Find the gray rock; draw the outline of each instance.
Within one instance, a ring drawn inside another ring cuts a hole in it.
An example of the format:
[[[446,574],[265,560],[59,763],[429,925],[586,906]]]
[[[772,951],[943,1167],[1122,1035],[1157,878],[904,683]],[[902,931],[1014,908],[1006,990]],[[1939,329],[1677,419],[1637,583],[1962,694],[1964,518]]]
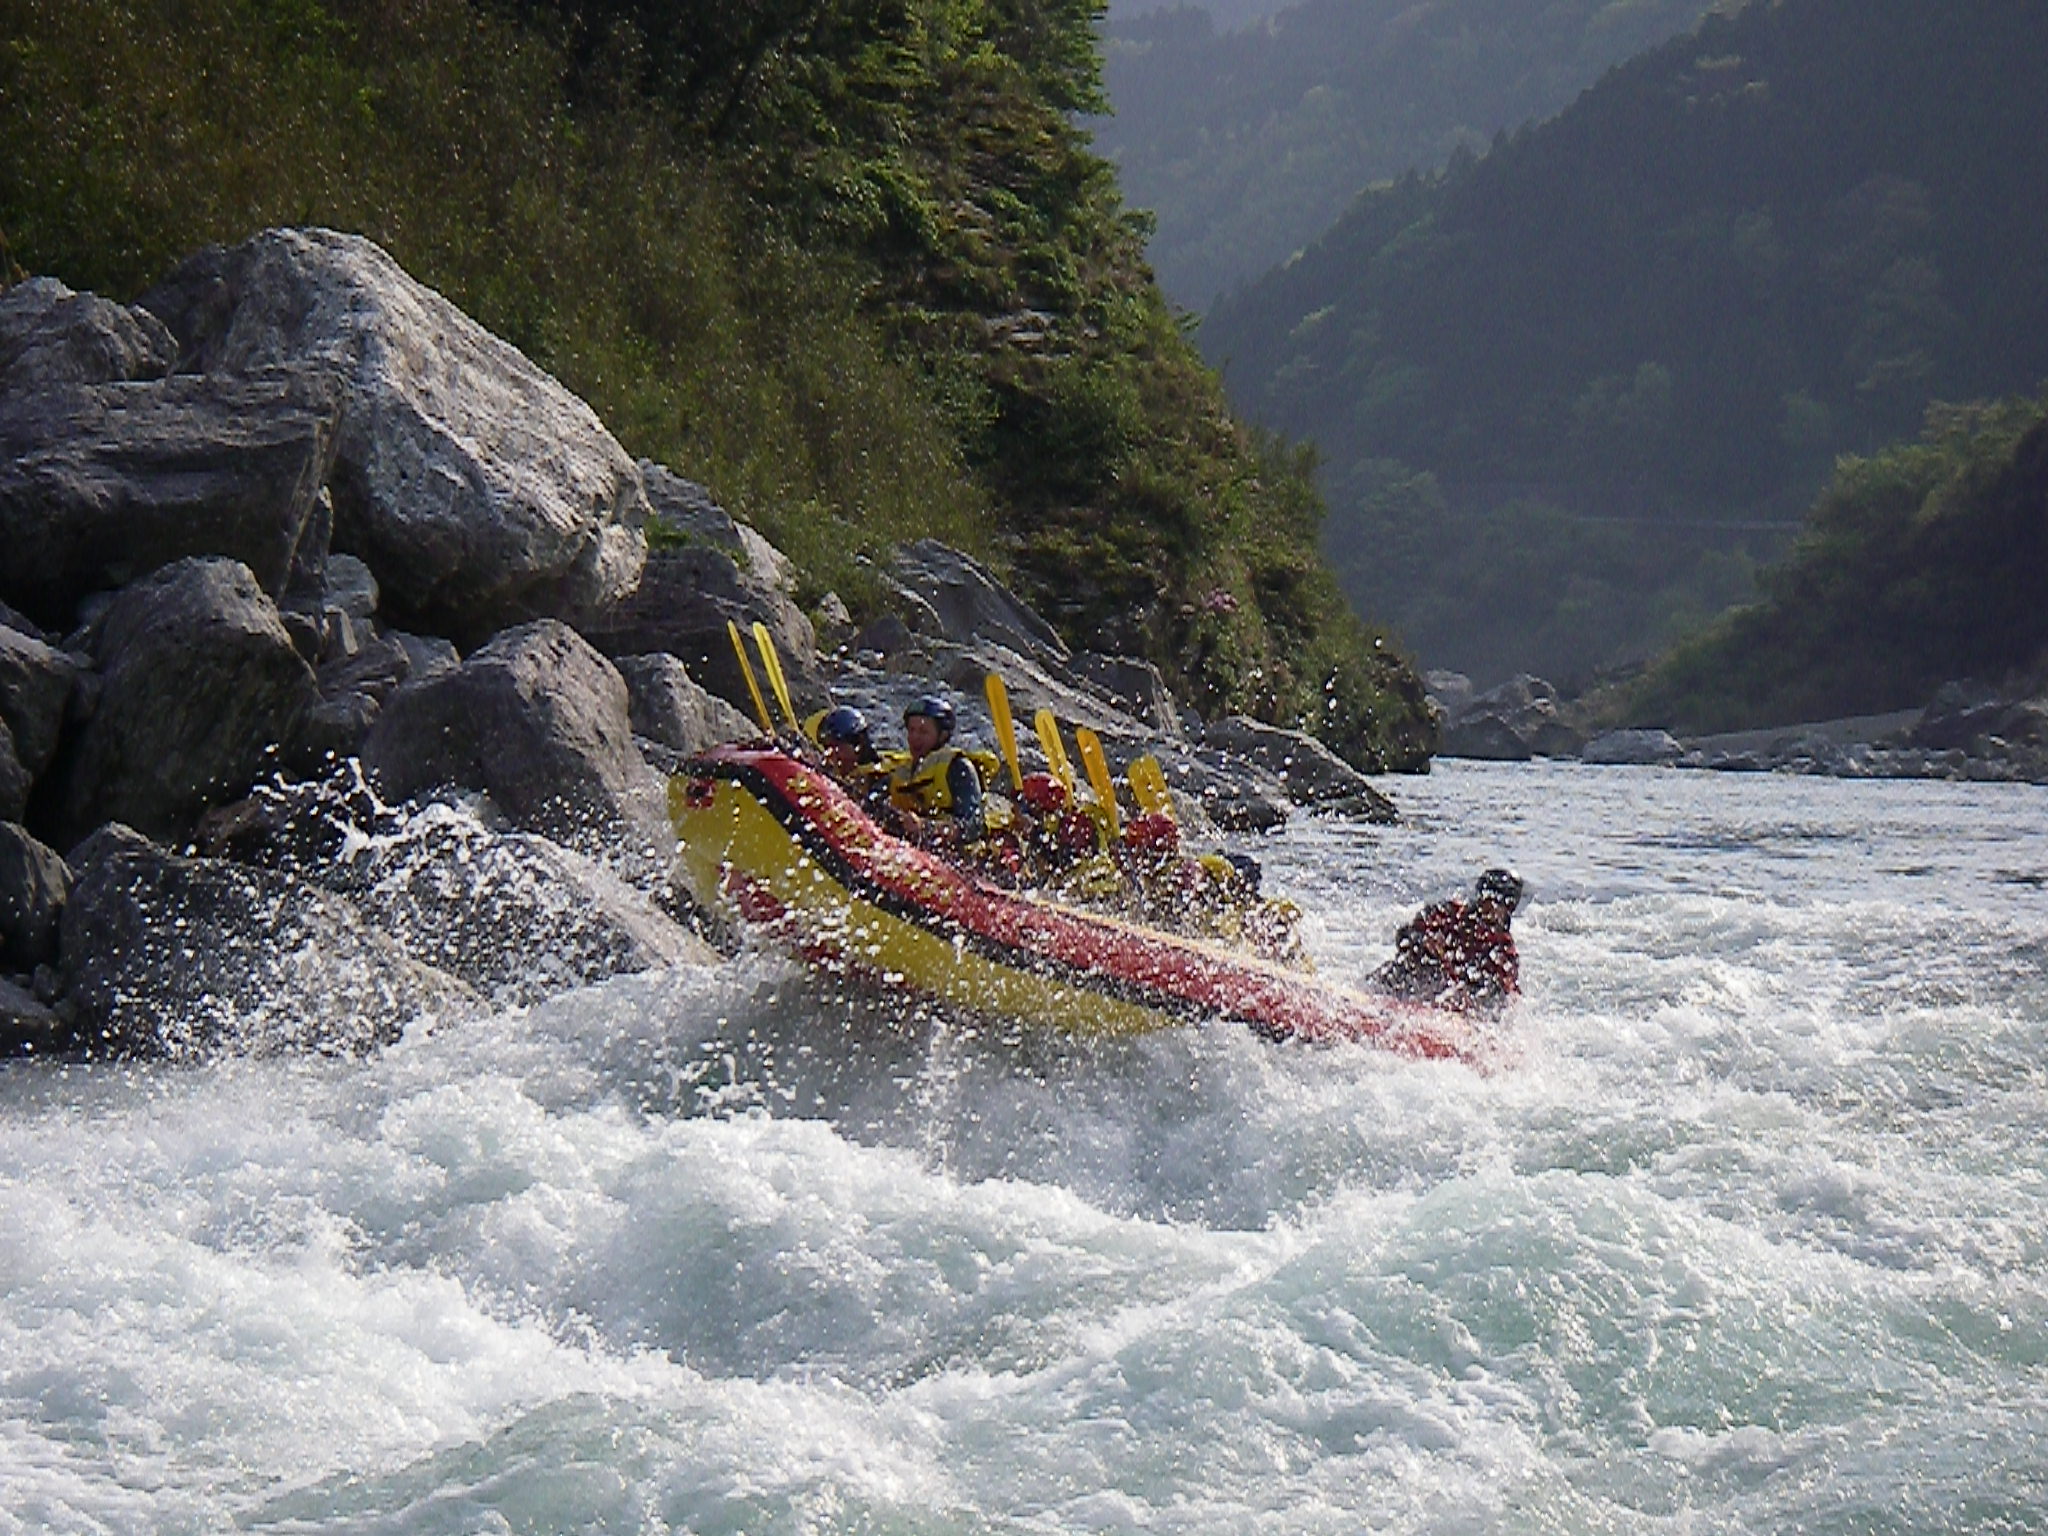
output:
[[[633,745],[626,685],[615,667],[563,623],[541,619],[496,636],[454,671],[397,689],[391,694],[362,744],[363,763],[382,793],[396,800],[446,785],[481,790],[519,827],[558,832],[622,819],[648,770]]]
[[[1446,722],[1454,720],[1469,707],[1475,695],[1475,689],[1471,679],[1465,674],[1448,670],[1434,669],[1425,673],[1423,679],[1427,697]]]
[[[405,649],[408,662],[408,678],[417,681],[423,681],[456,670],[461,664],[462,658],[456,646],[445,638],[430,636],[420,636],[397,630],[387,630],[385,636]]]
[[[397,835],[359,840],[342,859],[318,867],[320,882],[347,895],[378,930],[398,940],[408,954],[466,982],[498,1004],[524,1004],[610,976],[714,959],[711,949],[603,866],[535,834],[496,834],[453,808],[434,805],[411,817]]]
[[[1439,751],[1443,756],[1519,762],[1536,756],[1565,757],[1577,755],[1585,741],[1584,733],[1560,716],[1555,688],[1545,680],[1524,674],[1470,699],[1444,726]]]
[[[280,367],[233,380],[178,375],[158,382],[55,386],[28,392],[0,392],[0,548],[0,598],[56,629],[71,625],[79,601],[91,592],[125,585],[178,558],[213,554],[242,561],[271,595],[282,594],[314,523],[320,489],[332,463],[340,395],[323,369]]]
[[[1667,765],[1675,763],[1684,755],[1685,748],[1670,732],[1659,729],[1622,729],[1605,733],[1588,741],[1581,750],[1581,758],[1586,763],[1604,765]]]
[[[69,1020],[58,1011],[46,1005],[32,993],[4,977],[0,977],[0,1058],[39,1057],[64,1054],[72,1048],[73,1032]]]
[[[755,723],[733,706],[695,683],[680,659],[662,652],[650,655],[619,658],[617,665],[629,691],[631,726],[636,733],[684,755],[699,752],[716,743],[752,737],[758,733]]]
[[[24,974],[56,960],[60,917],[70,889],[70,874],[62,858],[16,823],[0,822],[0,968]]]
[[[769,689],[753,645],[752,625],[765,623],[781,660],[793,697],[800,710],[821,707],[828,697],[811,623],[792,599],[752,563],[744,570],[730,552],[710,543],[657,550],[649,556],[637,590],[581,628],[597,649],[612,657],[664,653],[679,657],[695,681],[737,708],[751,710],[749,694],[730,640],[729,623],[737,625],[749,647],[749,659],[765,697]]]
[[[790,596],[796,591],[796,571],[793,562],[752,527],[731,517],[703,486],[685,479],[662,465],[644,458],[638,461],[652,515],[672,532],[686,540],[722,548],[757,583]]]
[[[1359,772],[1310,735],[1303,732],[1264,724],[1239,715],[1208,723],[1203,734],[1203,744],[1248,760],[1279,779],[1292,802],[1306,807],[1334,812],[1389,825],[1399,819],[1394,803]]]
[[[13,628],[0,627],[0,723],[5,725],[21,764],[32,777],[42,774],[57,751],[68,704],[76,687],[79,670],[77,659]]]
[[[69,384],[98,384],[159,379],[168,374],[177,363],[178,344],[167,328],[146,310],[126,307],[93,294],[77,294],[56,278],[36,277],[0,292],[0,395],[31,393]]]
[[[174,836],[188,830],[205,807],[238,798],[276,762],[276,748],[291,741],[302,716],[318,697],[315,674],[294,649],[277,610],[246,566],[230,560],[195,559],[178,562],[118,594],[90,635],[99,675],[98,702],[58,762],[54,840],[64,846],[106,820],[123,821],[148,835]]]
[[[61,950],[81,1046],[93,1054],[185,1059],[221,1051],[354,1053],[394,1040],[411,1024],[440,1022],[473,1010],[477,999],[463,984],[411,958],[398,943],[370,929],[351,902],[277,871],[170,854],[126,827],[111,824],[74,851],[75,882],[63,916]]]
[[[971,557],[929,538],[897,549],[890,562],[890,574],[931,608],[938,621],[942,638],[958,644],[993,643],[1051,669],[1062,666],[1071,658],[1067,647],[1050,625]]]
[[[330,555],[324,565],[324,605],[364,622],[370,621],[377,611],[380,593],[376,578],[366,563],[354,556],[338,552]]]
[[[0,820],[17,820],[25,814],[33,784],[33,777],[20,760],[11,734],[4,720],[0,720]]]
[[[1084,651],[1073,656],[1064,669],[1068,676],[1099,691],[1144,725],[1169,740],[1182,737],[1181,712],[1158,668],[1149,661]]]
[[[376,574],[393,617],[461,637],[479,637],[534,616],[582,618],[632,589],[644,557],[645,496],[635,464],[588,407],[516,350],[409,276],[380,248],[361,237],[313,229],[267,231],[234,248],[203,250],[141,301],[179,337],[187,367],[243,376],[286,361],[321,361],[345,380],[333,480],[336,547],[360,556]]]
[[[410,676],[412,653],[394,637],[371,635],[349,653],[319,666],[317,677],[319,696],[303,718],[288,757],[289,765],[303,772],[320,773],[330,765],[356,755],[387,698]]]

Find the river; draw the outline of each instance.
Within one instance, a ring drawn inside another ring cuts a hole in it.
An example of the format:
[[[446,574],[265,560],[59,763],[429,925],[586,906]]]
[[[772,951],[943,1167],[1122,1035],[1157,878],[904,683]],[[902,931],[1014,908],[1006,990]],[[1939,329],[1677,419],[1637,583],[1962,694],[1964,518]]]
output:
[[[1272,887],[1298,897],[1322,969],[1355,979],[1383,956],[1404,913],[1500,861],[1526,875],[1517,1062],[1489,1075],[1347,1047],[1275,1046],[1222,1023],[1109,1046],[1059,1043],[823,991],[774,956],[615,982],[356,1060],[227,1060],[196,1068],[7,1066],[0,1078],[0,1531],[1658,1533],[2048,1531],[2048,789],[1450,762],[1390,785],[1409,817],[1391,830],[1304,822],[1258,845]]]

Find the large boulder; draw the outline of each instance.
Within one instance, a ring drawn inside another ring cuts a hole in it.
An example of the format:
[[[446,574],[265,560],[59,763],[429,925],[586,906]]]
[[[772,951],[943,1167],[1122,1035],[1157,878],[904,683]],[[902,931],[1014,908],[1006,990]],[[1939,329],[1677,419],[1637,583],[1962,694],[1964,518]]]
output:
[[[140,301],[167,324],[185,350],[181,368],[241,376],[288,363],[316,361],[336,369],[344,382],[333,478],[335,546],[363,558],[375,572],[393,618],[468,641],[538,615],[578,620],[632,589],[644,557],[644,495],[637,467],[589,407],[519,352],[408,275],[374,242],[333,231],[271,229],[232,249],[209,247]]]
[[[1084,651],[1073,656],[1064,669],[1069,676],[1105,695],[1147,728],[1170,740],[1180,740],[1183,735],[1181,711],[1157,666],[1147,661]]]
[[[997,644],[1048,669],[1059,669],[1071,658],[1068,648],[1049,624],[972,557],[932,539],[923,539],[898,549],[890,560],[889,573],[927,606],[938,622],[941,637],[958,645]]]
[[[1584,732],[1561,716],[1556,689],[1545,680],[1524,674],[1470,699],[1444,726],[1439,751],[1444,756],[1520,762],[1535,757],[1567,757],[1577,755],[1586,740]]]
[[[582,628],[592,643],[609,656],[618,657],[664,652],[679,657],[692,677],[713,693],[739,708],[750,708],[749,692],[731,641],[729,625],[736,625],[745,639],[757,681],[766,697],[769,687],[753,650],[752,625],[765,624],[778,654],[794,699],[800,708],[822,707],[828,696],[810,622],[792,599],[754,567],[743,569],[728,550],[709,544],[660,549],[650,554],[637,590]]]
[[[617,821],[626,815],[648,771],[633,743],[626,684],[615,667],[564,623],[541,619],[502,633],[452,671],[400,688],[389,696],[362,744],[363,763],[384,795],[397,800],[446,786],[482,790],[514,824],[533,830],[562,831]]]
[[[109,383],[159,379],[171,372],[178,358],[177,340],[153,314],[91,294],[78,294],[57,279],[43,275],[0,291],[0,396],[36,393],[64,385]]]
[[[477,999],[464,985],[412,958],[399,943],[372,930],[349,901],[278,871],[172,854],[118,823],[103,828],[73,853],[74,883],[62,919],[61,953],[81,1048],[98,1055],[188,1058],[220,1050],[358,1052],[394,1040],[411,1024],[438,1022],[474,1010]]]
[[[4,721],[0,721],[0,820],[15,820],[25,814],[34,778],[19,758],[11,733]]]
[[[630,720],[636,734],[684,755],[699,752],[716,743],[756,736],[757,726],[732,705],[697,684],[680,659],[664,652],[651,655],[619,658],[616,664],[628,687]]]
[[[348,896],[378,930],[398,940],[410,955],[471,985],[498,1004],[525,1004],[615,975],[715,959],[709,947],[603,865],[533,833],[496,834],[453,807],[433,806],[410,818],[401,834],[356,842],[341,859],[317,868],[320,882]]]
[[[77,685],[79,666],[77,659],[22,631],[0,624],[0,725],[30,778],[43,773],[57,751],[68,704]]]
[[[219,555],[242,561],[273,596],[283,593],[297,561],[324,558],[318,500],[332,461],[341,398],[331,374],[314,367],[283,366],[235,379],[177,376],[153,382],[57,385],[29,390],[0,390],[0,546],[0,597],[43,624],[65,630],[86,595],[127,584],[182,556]]]
[[[1589,764],[1641,766],[1674,764],[1685,754],[1685,748],[1670,732],[1657,728],[1627,728],[1606,732],[1586,742],[1581,752],[1581,760]]]
[[[0,821],[0,970],[23,974],[56,960],[59,923],[70,887],[69,870],[61,857],[18,825]]]
[[[227,559],[191,559],[176,563],[120,593],[88,633],[98,680],[96,702],[51,772],[50,794],[37,802],[50,808],[50,834],[63,847],[105,821],[122,821],[150,836],[175,836],[189,829],[207,806],[238,798],[274,763],[279,745],[291,741],[305,712],[317,697],[315,673],[295,650],[275,607],[246,566]]]
[[[1248,760],[1280,779],[1291,801],[1308,808],[1389,825],[1400,818],[1392,801],[1369,782],[1362,774],[1313,737],[1301,731],[1268,725],[1243,716],[1229,716],[1206,725],[1202,744]]]

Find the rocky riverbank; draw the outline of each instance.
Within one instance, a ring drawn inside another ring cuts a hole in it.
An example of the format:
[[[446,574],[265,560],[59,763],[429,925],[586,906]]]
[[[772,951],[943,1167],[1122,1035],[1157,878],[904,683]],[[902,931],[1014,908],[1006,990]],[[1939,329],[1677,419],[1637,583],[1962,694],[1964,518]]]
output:
[[[1113,764],[1157,753],[1190,815],[1233,829],[1273,826],[1298,809],[1389,820],[1391,802],[1313,738],[1240,719],[1203,722],[1177,706],[1154,667],[1126,657],[1071,653],[1052,628],[969,556],[928,541],[896,550],[887,568],[891,605],[857,630],[831,593],[805,612],[789,561],[672,468],[631,458],[584,402],[359,238],[318,230],[271,230],[235,248],[202,251],[131,307],[38,278],[0,293],[0,962],[0,1043],[9,1053],[195,1056],[215,1049],[352,1051],[632,969],[715,959],[704,921],[672,883],[661,774],[709,743],[756,733],[727,625],[768,627],[801,708],[851,701],[892,722],[905,699],[939,682],[960,697],[963,739],[990,741],[981,680],[1000,671],[1022,715],[1041,707],[1100,732]]]
[[[1566,700],[1544,680],[1524,675],[1480,694],[1459,674],[1431,673],[1428,680],[1432,699],[1444,722],[1439,755],[1505,761],[1566,757],[1604,765],[1650,765],[1737,772],[1782,772],[1864,778],[1892,777],[2048,783],[2048,677],[2026,673],[1988,683],[1966,679],[1946,684],[1925,705],[1901,711],[1686,738],[1658,729],[1600,730],[1589,725],[1585,702]]]

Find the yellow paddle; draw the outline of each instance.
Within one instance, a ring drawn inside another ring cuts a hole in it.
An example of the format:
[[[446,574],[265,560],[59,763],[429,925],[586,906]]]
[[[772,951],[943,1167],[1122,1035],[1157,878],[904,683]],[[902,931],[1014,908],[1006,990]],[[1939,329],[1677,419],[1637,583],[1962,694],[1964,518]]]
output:
[[[772,737],[775,730],[738,627],[735,621],[728,619],[729,635],[760,724],[765,735]]]
[[[771,688],[793,732],[802,735],[802,727],[794,711],[791,698],[778,654],[766,625],[757,620],[753,625],[753,632]]]
[[[1140,808],[1148,814],[1164,815],[1170,819],[1177,819],[1174,803],[1161,766],[1156,757],[1146,754],[1131,761],[1126,770],[1126,779]]]
[[[1072,795],[1076,784],[1075,774],[1064,747],[1056,720],[1048,707],[1039,707],[1034,716],[1034,728],[1053,777]]]
[[[1015,726],[1006,685],[999,674],[990,671],[985,677],[985,692],[996,734],[1009,770],[1013,789],[1022,791],[1022,775]]]
[[[1099,737],[1088,727],[1075,727],[1075,741],[1090,783],[1105,813],[1110,837],[1113,842],[1119,837],[1121,831],[1114,786]]]

